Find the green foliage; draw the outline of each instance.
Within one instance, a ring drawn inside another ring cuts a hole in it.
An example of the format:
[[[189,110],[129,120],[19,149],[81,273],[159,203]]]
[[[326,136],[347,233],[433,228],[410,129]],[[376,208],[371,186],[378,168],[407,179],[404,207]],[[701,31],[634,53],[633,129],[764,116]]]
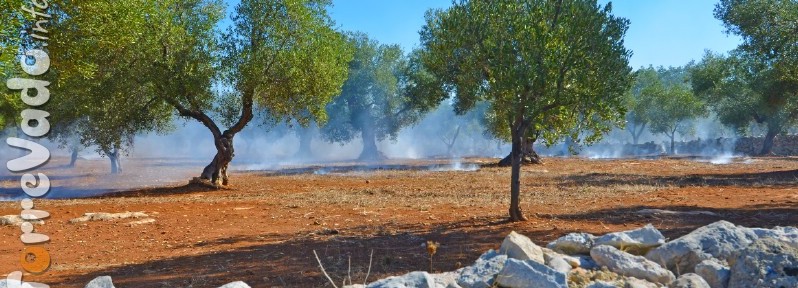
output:
[[[342,83],[347,79],[347,64],[352,58],[352,49],[347,44],[343,35],[332,28],[334,24],[325,10],[331,1],[325,0],[245,0],[237,7],[233,27],[226,34],[224,40],[225,45],[224,70],[229,72],[224,79],[232,84],[237,95],[245,100],[252,96],[260,107],[269,110],[270,117],[287,120],[294,119],[302,125],[306,125],[313,120],[323,124],[326,120],[325,106],[336,95],[340,93]]]
[[[650,103],[651,95],[643,92],[651,92],[650,87],[654,85],[661,85],[657,71],[652,67],[638,69],[634,74],[635,82],[631,89],[625,96],[625,105],[628,110],[626,116],[626,127],[632,135],[634,144],[637,144],[640,136],[645,130],[650,121]]]
[[[686,69],[680,67],[670,69],[660,68],[652,75],[652,69],[643,72],[643,78],[644,85],[640,91],[640,105],[647,108],[642,113],[650,124],[651,133],[663,133],[673,140],[677,132],[681,134],[692,134],[692,126],[687,122],[698,117],[705,116],[707,112],[702,101],[694,95],[687,82]],[[656,78],[650,79],[654,74]]]
[[[762,62],[765,70],[772,70],[773,75],[781,85],[787,85],[786,89],[791,90],[794,95],[798,78],[798,33],[796,33],[796,23],[798,23],[798,1],[758,0],[743,1],[739,0],[721,0],[715,7],[715,17],[723,22],[728,32],[742,37],[744,42],[737,49]]]
[[[727,56],[715,54],[708,52],[700,63],[692,69],[691,83],[694,91],[706,101],[724,124],[743,131],[754,122],[768,125],[767,139],[771,139],[787,127],[794,125],[798,119],[798,44],[798,34],[795,29],[795,23],[798,23],[798,3],[790,1],[757,0],[751,1],[723,0],[716,5],[715,16],[724,23],[728,33],[743,37],[743,43]],[[764,145],[762,153],[768,153],[769,145]]]
[[[64,146],[73,146],[76,137],[84,147],[94,146],[99,153],[106,155],[129,149],[136,134],[149,131],[167,132],[171,127],[172,113],[171,107],[155,99],[156,87],[147,81],[151,70],[149,66],[152,62],[146,61],[148,46],[157,34],[148,22],[154,19],[164,20],[166,26],[168,14],[164,12],[171,3],[140,0],[115,3],[99,0],[74,1],[65,0],[52,3],[50,11],[54,14],[48,49],[52,62],[50,78],[53,97],[46,107],[53,127],[50,137]]]
[[[7,89],[5,83],[7,79],[19,76],[23,73],[19,67],[19,54],[20,49],[27,41],[20,32],[25,31],[25,20],[23,13],[20,9],[23,4],[23,0],[3,0],[0,4],[0,10],[4,11],[0,16],[0,79],[2,79],[2,88],[0,88],[0,131],[15,126],[19,120],[19,112],[24,109],[23,104],[19,96],[19,91],[14,91]]]
[[[624,115],[623,95],[631,83],[630,70],[628,66],[629,51],[624,48],[622,39],[628,26],[628,20],[611,16],[611,5],[601,8],[593,1],[475,1],[458,1],[450,9],[427,12],[426,25],[421,32],[422,45],[426,49],[420,56],[426,68],[440,80],[437,88],[455,95],[455,105],[458,111],[468,110],[481,100],[489,101],[491,105],[488,115],[491,131],[498,137],[507,139],[512,129],[523,128],[523,135],[540,135],[551,143],[568,136],[578,140],[587,131],[587,142],[595,141]]]
[[[709,106],[711,110],[717,114],[721,123],[736,129],[739,133],[743,133],[753,122],[766,123],[771,123],[778,125],[785,121],[784,114],[789,109],[782,104],[774,105],[758,91],[757,87],[761,81],[767,81],[746,68],[750,63],[736,54],[725,56],[708,52],[700,63],[691,69],[691,81],[693,89]]]
[[[349,76],[343,86],[341,94],[334,99],[327,107],[327,111],[330,115],[330,122],[322,128],[323,135],[331,142],[347,142],[358,136],[365,138],[372,137],[377,140],[395,139],[400,129],[418,120],[419,116],[418,110],[411,109],[412,104],[402,88],[404,74],[407,69],[408,62],[399,46],[382,44],[370,39],[364,33],[354,33],[349,35],[350,45],[355,48],[354,58],[349,64]],[[363,139],[367,141],[374,139]]]
[[[650,127],[652,133],[663,133],[672,139],[677,132],[681,134],[691,134],[692,128],[687,121],[706,115],[706,111],[704,105],[692,92],[689,88],[679,85],[652,87],[652,91],[650,92],[653,97],[651,104],[653,109],[649,112],[651,124]]]
[[[330,1],[296,0],[275,1],[245,0],[237,7],[232,26],[224,34],[217,30],[217,24],[223,18],[224,6],[220,0],[136,0],[119,2],[99,0],[74,1],[62,0],[52,5],[57,18],[53,26],[49,49],[53,63],[53,94],[71,96],[57,97],[47,106],[52,111],[55,127],[53,137],[65,144],[77,134],[84,145],[97,145],[102,152],[130,147],[134,135],[148,131],[169,132],[175,115],[196,119],[208,127],[216,140],[225,135],[230,138],[246,126],[253,117],[253,107],[268,110],[273,117],[288,120],[295,118],[302,124],[311,118],[324,119],[324,105],[339,91],[347,72],[346,65],[351,58],[351,52],[342,35],[331,28],[333,24],[325,10]],[[223,132],[217,123],[231,125]]]

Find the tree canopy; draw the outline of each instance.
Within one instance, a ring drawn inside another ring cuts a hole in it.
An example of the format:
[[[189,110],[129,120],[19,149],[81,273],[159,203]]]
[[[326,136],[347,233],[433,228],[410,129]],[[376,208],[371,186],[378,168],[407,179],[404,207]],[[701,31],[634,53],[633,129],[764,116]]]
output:
[[[627,62],[631,53],[623,46],[623,38],[629,24],[628,20],[611,15],[611,5],[602,7],[594,1],[581,0],[557,1],[493,1],[474,0],[456,2],[448,10],[434,10],[427,13],[425,26],[421,30],[421,40],[424,51],[421,56],[422,62],[438,82],[435,87],[455,96],[455,105],[459,111],[469,110],[482,99],[492,103],[488,113],[494,116],[493,133],[498,136],[510,135],[513,143],[513,170],[511,182],[511,220],[525,220],[518,205],[520,162],[520,147],[525,137],[539,133],[550,143],[569,135],[576,142],[597,140],[615,124],[619,123],[624,116],[623,96],[631,84],[631,72]]]
[[[67,127],[77,127],[85,144],[118,150],[130,145],[133,135],[146,131],[167,131],[175,116],[197,120],[209,129],[218,153],[199,177],[215,183],[227,184],[227,166],[234,156],[232,139],[253,119],[253,109],[267,110],[274,119],[307,123],[310,118],[325,120],[325,105],[338,92],[347,74],[346,65],[351,58],[351,51],[342,34],[334,30],[326,9],[330,2],[322,0],[244,0],[237,6],[229,29],[220,32],[218,23],[223,18],[224,6],[220,0],[136,0],[117,3],[97,0],[77,1],[65,0],[54,6],[58,19],[52,27],[51,47],[57,72],[52,78],[59,83],[56,88],[64,95],[77,95],[52,104],[59,116],[57,121]]]
[[[628,110],[626,116],[626,127],[633,139],[633,144],[638,144],[640,137],[647,127],[651,120],[649,113],[651,99],[650,95],[651,87],[659,83],[659,77],[655,68],[651,67],[642,68],[634,72],[634,83],[629,91],[626,95],[625,104]]]
[[[27,44],[26,38],[20,33],[26,28],[24,18],[20,13],[2,13],[0,16],[0,45],[0,78],[5,79],[9,79],[20,75],[22,71],[18,68],[19,64],[20,49]],[[22,110],[23,104],[19,97],[19,91],[13,91],[9,89],[5,89],[5,82],[3,82],[3,88],[0,92],[0,131],[16,125],[19,117],[18,113]],[[1,3],[0,8],[4,11],[17,11],[22,5],[23,0],[8,0]]]
[[[111,159],[111,173],[121,172],[120,155],[126,153],[133,145],[133,140],[136,134],[150,131],[167,132],[171,127],[172,116],[171,107],[154,100],[155,89],[145,78],[149,70],[142,58],[142,49],[147,42],[148,32],[148,15],[157,15],[159,9],[166,9],[166,6],[151,5],[148,1],[127,1],[123,3],[110,3],[106,1],[74,1],[64,0],[50,6],[54,14],[48,48],[54,68],[50,78],[55,85],[51,89],[58,95],[48,107],[54,127],[49,137],[63,146],[73,146],[77,140],[82,147],[96,147],[97,152]]]
[[[409,64],[409,60],[398,45],[381,44],[362,33],[351,33],[348,37],[350,45],[355,49],[354,58],[349,64],[349,77],[344,84],[341,93],[326,107],[331,120],[321,130],[327,141],[345,143],[360,135],[363,142],[363,151],[358,159],[365,160],[378,160],[385,157],[377,150],[376,142],[388,139],[395,140],[400,129],[418,121],[423,113],[434,107],[417,101],[418,96],[409,90],[411,79],[420,73]]]
[[[691,79],[693,90],[705,99],[724,124],[743,130],[753,122],[767,125],[767,132],[761,154],[770,154],[775,136],[782,133],[798,119],[798,44],[798,33],[795,33],[795,23],[798,23],[798,4],[794,1],[779,1],[757,0],[753,1],[723,0],[716,5],[715,16],[724,23],[728,33],[741,36],[744,42],[726,56],[708,52],[702,61],[693,69]]]
[[[665,134],[670,140],[670,153],[675,154],[675,135],[680,134],[691,134],[693,126],[691,120],[706,115],[706,110],[703,102],[690,89],[687,71],[684,67],[674,67],[662,68],[655,70],[651,68],[647,71],[643,71],[643,82],[640,91],[639,105],[643,107],[643,111],[639,112],[650,125],[651,132],[655,134]]]

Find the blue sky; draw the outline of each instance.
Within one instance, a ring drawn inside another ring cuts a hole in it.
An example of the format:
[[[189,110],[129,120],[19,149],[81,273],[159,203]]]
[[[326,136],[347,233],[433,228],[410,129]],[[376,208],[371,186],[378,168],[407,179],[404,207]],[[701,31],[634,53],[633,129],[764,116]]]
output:
[[[693,59],[700,60],[706,49],[718,52],[726,52],[736,47],[740,42],[740,38],[725,35],[721,22],[713,18],[712,11],[717,0],[612,0],[614,14],[628,19],[632,22],[626,37],[626,46],[634,52],[630,62],[631,66],[636,69],[642,66],[681,66]],[[398,43],[408,50],[418,45],[418,32],[424,23],[424,12],[431,8],[445,8],[451,4],[451,0],[334,0],[330,14],[340,29],[365,32],[378,41],[385,43]],[[237,0],[227,0],[231,7]],[[607,4],[608,0],[599,0],[603,4]]]

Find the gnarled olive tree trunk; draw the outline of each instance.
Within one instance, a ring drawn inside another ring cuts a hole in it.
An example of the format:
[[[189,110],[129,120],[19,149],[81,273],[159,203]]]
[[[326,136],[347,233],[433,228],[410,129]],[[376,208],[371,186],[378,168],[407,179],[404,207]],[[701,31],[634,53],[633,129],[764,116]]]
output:
[[[104,151],[104,152],[109,159],[110,161],[111,169],[111,173],[114,174],[118,174],[122,173],[122,167],[120,154],[120,150],[119,148],[115,148],[112,150],[108,151]]]
[[[522,164],[542,164],[542,161],[540,157],[534,150],[534,142],[537,140],[530,137],[524,137],[523,142],[519,142],[519,146]],[[502,167],[507,167],[512,166],[512,152],[507,156],[499,161],[498,165]]]
[[[379,150],[377,146],[377,139],[375,131],[371,125],[365,125],[361,132],[361,136],[363,144],[363,150],[357,160],[364,161],[381,161],[386,159],[387,157],[382,154]]]
[[[76,166],[76,162],[78,159],[78,149],[74,148],[72,149],[71,150],[71,155],[70,162],[68,166],[69,168],[73,168]]]
[[[232,133],[226,133],[218,137],[215,137],[215,143],[217,150],[217,152],[212,161],[204,168],[200,178],[201,179],[207,180],[216,185],[228,185],[229,180],[227,171],[230,163],[235,155],[234,154],[233,142],[234,134]]]
[[[765,136],[762,148],[762,149],[759,154],[764,156],[771,154],[774,143],[775,138],[780,132],[781,128],[777,125],[773,125],[769,124],[768,126],[768,130]]]
[[[458,125],[453,136],[449,138],[445,136],[441,136],[442,141],[443,141],[447,148],[447,150],[446,154],[449,158],[454,156],[452,152],[455,144],[459,135],[461,130],[461,126]]]

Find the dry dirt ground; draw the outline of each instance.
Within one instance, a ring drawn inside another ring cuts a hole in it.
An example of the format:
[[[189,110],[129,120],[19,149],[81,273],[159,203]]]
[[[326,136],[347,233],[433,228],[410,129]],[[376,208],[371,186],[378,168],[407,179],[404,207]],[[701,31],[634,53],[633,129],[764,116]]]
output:
[[[43,171],[63,187],[53,190],[53,196],[88,195],[112,187],[148,184],[155,187],[90,198],[66,200],[37,200],[37,208],[51,212],[52,217],[36,230],[52,237],[46,246],[53,258],[51,269],[44,274],[24,278],[62,287],[81,287],[95,276],[111,275],[118,287],[214,287],[240,279],[255,287],[328,287],[313,256],[314,249],[338,286],[348,274],[355,283],[364,281],[371,261],[369,280],[430,268],[424,244],[428,239],[441,243],[431,268],[437,271],[453,270],[474,260],[485,250],[497,247],[505,235],[514,229],[542,244],[575,230],[597,234],[635,228],[651,222],[671,239],[699,226],[723,219],[742,225],[768,227],[798,224],[798,158],[767,158],[739,159],[728,165],[716,165],[694,158],[600,160],[547,158],[545,164],[523,167],[521,204],[530,221],[519,223],[506,223],[510,169],[484,165],[479,171],[430,171],[429,165],[448,161],[397,161],[370,171],[341,164],[332,169],[286,170],[282,172],[233,172],[231,190],[213,190],[180,184],[199,171],[198,163],[149,159],[128,162],[123,176],[108,176],[106,161],[81,161],[77,169],[63,169],[63,160],[56,159]],[[18,227],[0,225],[0,274],[20,270],[19,257],[23,248]],[[135,219],[77,223],[68,222],[88,212],[125,212],[144,212],[157,221],[133,226]],[[645,208],[715,212],[717,216],[640,215],[635,212]],[[10,194],[18,185],[18,176],[3,176],[0,193]],[[0,203],[0,215],[19,214],[18,202]],[[493,163],[496,159],[467,159],[471,163]]]

